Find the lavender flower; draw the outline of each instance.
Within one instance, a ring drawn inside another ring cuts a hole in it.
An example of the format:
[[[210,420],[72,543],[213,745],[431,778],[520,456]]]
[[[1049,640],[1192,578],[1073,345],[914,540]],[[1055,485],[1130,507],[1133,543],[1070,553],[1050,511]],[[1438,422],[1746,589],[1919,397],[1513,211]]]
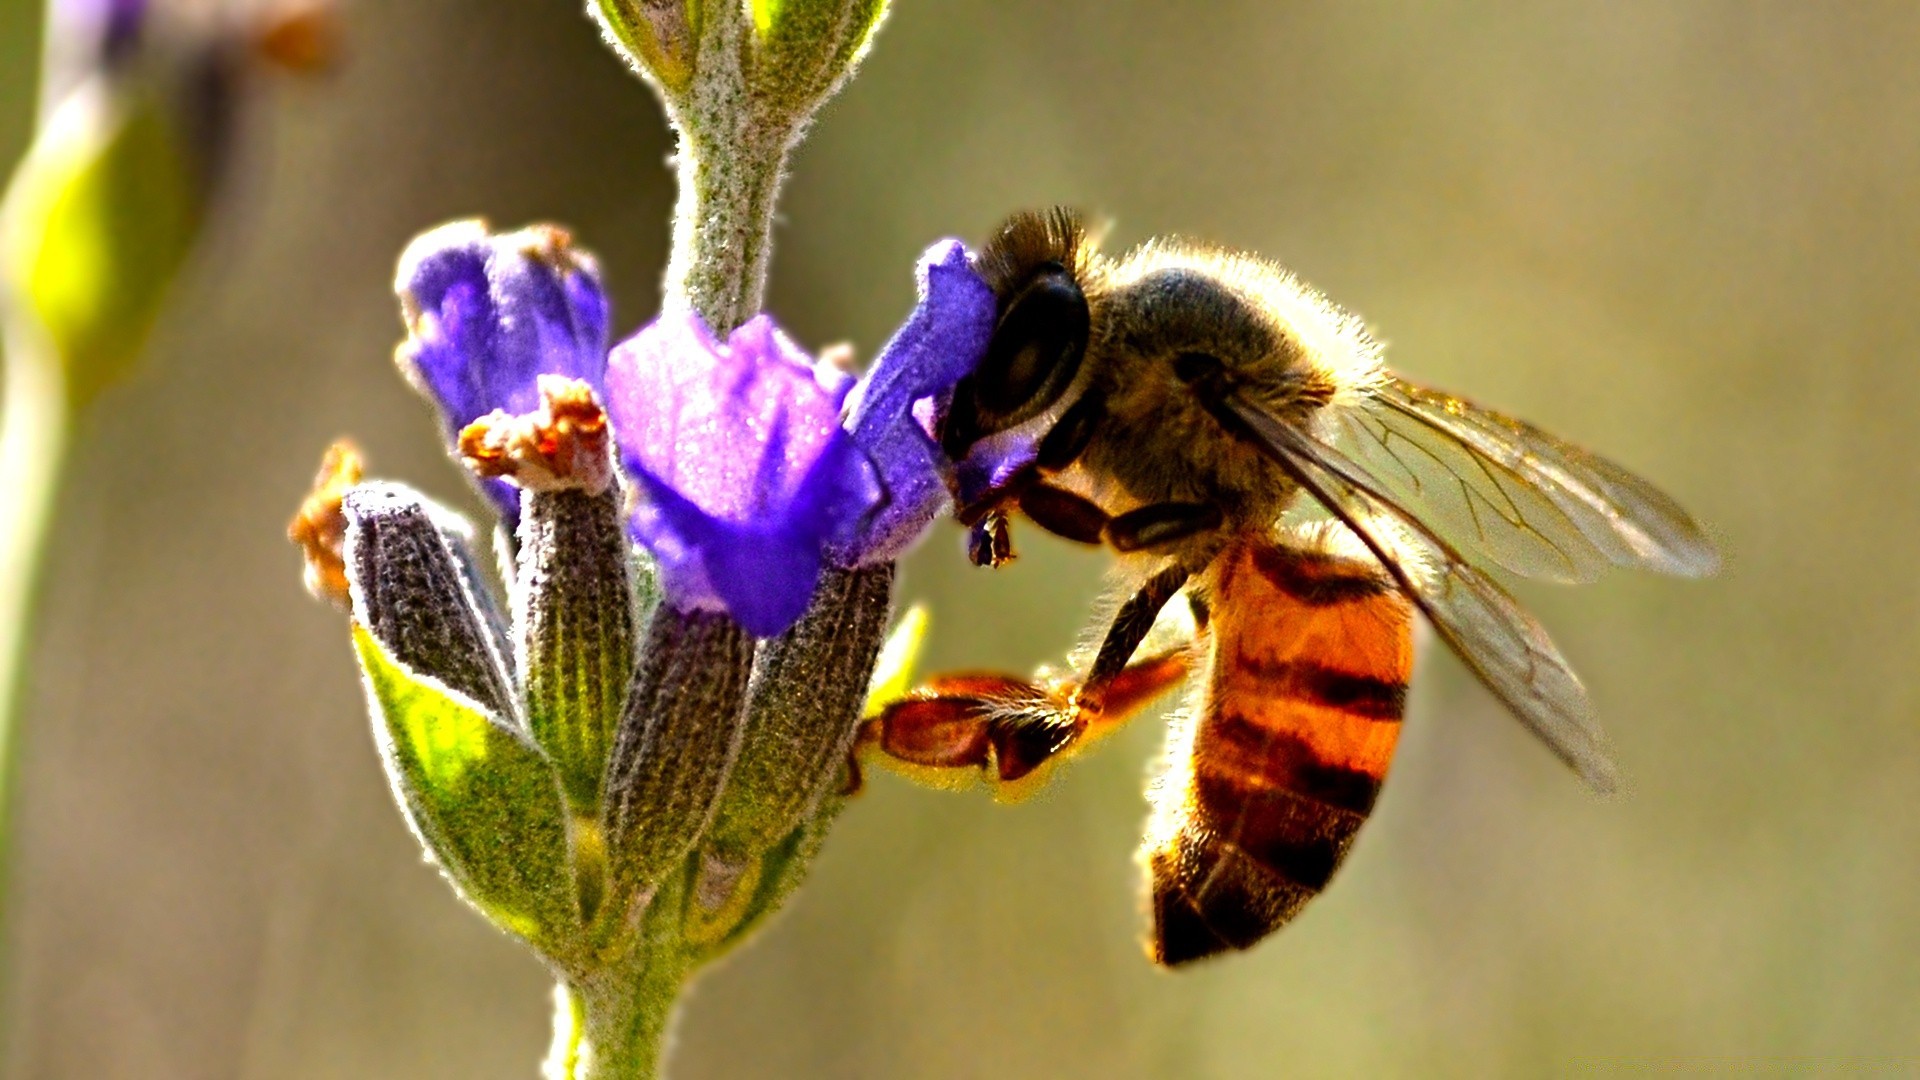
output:
[[[625,466],[644,492],[630,527],[658,560],[667,597],[684,610],[725,610],[758,637],[777,635],[800,618],[827,564],[849,567],[896,559],[927,527],[946,503],[948,464],[915,414],[915,406],[946,392],[978,363],[994,321],[993,293],[972,271],[960,242],[944,241],[928,251],[918,267],[921,302],[850,395],[846,378],[814,362],[764,315],[749,321],[720,346],[693,314],[668,314],[616,349],[608,373],[608,401]],[[848,422],[841,422],[842,398],[852,402]]]
[[[678,135],[681,185],[661,318],[607,356],[607,306],[593,265],[550,231],[494,237],[472,222],[423,235],[406,253],[397,282],[410,334],[398,360],[480,472],[512,474],[525,488],[487,491],[518,527],[511,624],[497,621],[462,540],[439,527],[423,502],[394,488],[375,499],[333,469],[294,527],[324,587],[391,603],[358,606],[355,631],[384,763],[424,845],[478,908],[541,952],[560,979],[550,1077],[656,1076],[672,1005],[691,974],[742,940],[798,887],[842,801],[839,791],[891,603],[893,560],[939,510],[951,479],[924,419],[982,355],[994,308],[957,243],[938,246],[921,265],[921,304],[861,384],[808,356],[757,311],[762,305],[776,199],[788,155],[816,109],[851,73],[886,8],[885,0],[806,0],[754,5],[592,0],[608,35],[660,93]],[[505,693],[468,697],[475,641]],[[608,427],[628,483],[606,473]],[[629,536],[652,548],[654,566],[632,558]],[[722,344],[707,327],[735,328]]]
[[[882,351],[853,397],[848,422],[854,440],[879,467],[888,499],[853,542],[834,551],[836,563],[849,566],[896,559],[948,505],[947,474],[951,468],[926,428],[933,410],[924,407],[948,392],[983,356],[995,322],[996,304],[992,289],[972,270],[964,244],[946,239],[927,249],[915,269],[920,303]]]
[[[822,572],[827,545],[849,543],[883,494],[878,475],[839,422],[842,387],[821,384],[808,357],[763,314],[743,326],[720,346],[695,315],[666,315],[614,350],[608,375],[610,411],[624,464],[644,495],[631,520],[632,534],[656,555],[666,596],[682,610],[725,610],[756,636],[774,636],[803,613]]]
[[[443,225],[416,238],[401,257],[396,285],[410,335],[395,357],[409,379],[439,410],[450,450],[465,426],[497,409],[518,416],[539,405],[538,378],[548,374],[580,379],[597,389],[605,384],[609,309],[596,264],[590,255],[572,248],[569,235],[553,226],[537,226],[506,234],[491,235],[483,221],[469,220]],[[482,488],[509,522],[517,520],[519,496],[512,486],[498,479],[483,481]]]

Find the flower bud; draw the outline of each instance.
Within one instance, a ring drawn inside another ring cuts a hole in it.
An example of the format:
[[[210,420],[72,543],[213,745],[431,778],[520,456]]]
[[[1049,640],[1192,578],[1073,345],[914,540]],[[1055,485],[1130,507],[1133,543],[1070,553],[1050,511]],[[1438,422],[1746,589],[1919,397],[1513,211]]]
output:
[[[650,617],[635,678],[613,749],[607,776],[606,833],[614,896],[641,901],[680,861],[705,831],[739,750],[744,729],[739,717],[753,650],[753,639],[728,615],[704,611],[683,612],[670,603],[659,603]]]
[[[737,867],[773,846],[806,818],[826,793],[844,783],[849,755],[886,625],[893,577],[891,562],[858,569],[828,571],[806,615],[788,631],[764,643],[757,652],[747,695],[744,745],[712,827],[702,844],[709,860],[721,867]]]
[[[364,671],[382,763],[412,829],[463,897],[495,923],[553,956],[568,953],[579,936],[580,916],[558,776],[548,760],[515,724],[510,683],[485,618],[475,604],[453,546],[425,502],[395,485],[363,485],[341,501],[347,525],[345,560],[354,610],[354,643]]]
[[[639,72],[653,80],[665,93],[684,89],[691,77],[697,34],[696,20],[698,4],[692,0],[597,0],[590,7],[616,51],[623,53]]]

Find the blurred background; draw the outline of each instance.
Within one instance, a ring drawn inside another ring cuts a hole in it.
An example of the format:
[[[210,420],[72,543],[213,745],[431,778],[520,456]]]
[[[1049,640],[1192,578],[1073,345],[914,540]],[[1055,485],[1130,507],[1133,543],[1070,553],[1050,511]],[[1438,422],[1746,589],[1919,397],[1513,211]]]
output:
[[[1237,1077],[1279,1075],[1538,1075],[1556,1067],[1920,1069],[1920,311],[1920,10],[1909,4],[1623,3],[1492,11],[1481,5],[899,1],[871,59],[796,157],[775,259],[770,308],[808,345],[851,339],[869,357],[912,303],[911,260],[934,237],[982,238],[1010,209],[1067,201],[1113,217],[1116,246],[1175,230],[1276,256],[1381,329],[1394,366],[1601,449],[1672,490],[1725,548],[1725,572],[1704,584],[1624,576],[1578,590],[1518,585],[1594,690],[1629,782],[1619,798],[1592,798],[1442,652],[1424,656],[1394,777],[1339,879],[1294,925],[1252,952],[1169,977],[1145,961],[1136,847],[1160,724],[1144,719],[1016,807],[879,777],[843,819],[805,892],[765,934],[697,986],[681,1018],[676,1077]],[[401,332],[389,285],[396,253],[415,232],[456,215],[564,222],[603,259],[623,334],[654,310],[672,192],[660,113],[571,2],[350,4],[350,56],[330,82],[277,88],[250,115],[238,202],[200,252],[137,377],[91,411],[62,504],[29,705],[8,1071],[18,1077],[531,1077],[549,1038],[548,980],[533,959],[455,903],[407,835],[379,773],[342,619],[306,598],[283,529],[329,439],[353,434],[378,472],[475,507],[389,355]],[[933,605],[929,670],[1056,661],[1083,631],[1105,561],[1026,532],[1021,562],[995,575],[969,568],[948,525],[909,561],[903,595]],[[30,123],[38,0],[0,0],[0,152],[11,161]]]

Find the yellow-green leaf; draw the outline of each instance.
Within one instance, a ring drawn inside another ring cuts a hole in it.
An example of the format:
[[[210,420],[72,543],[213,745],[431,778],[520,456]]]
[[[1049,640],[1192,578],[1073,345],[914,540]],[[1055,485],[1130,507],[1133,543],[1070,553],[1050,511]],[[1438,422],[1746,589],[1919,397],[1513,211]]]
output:
[[[414,829],[464,896],[491,920],[552,955],[578,934],[579,917],[558,779],[544,756],[518,733],[462,695],[399,664],[366,629],[356,624],[352,631],[375,714],[376,738],[390,779]]]
[[[182,135],[154,95],[126,95],[98,81],[79,90],[51,115],[12,179],[0,221],[0,267],[12,291],[38,320],[64,365],[72,403],[78,407],[129,370],[144,347],[167,290],[185,260],[202,218],[205,191]]]
[[[925,606],[916,604],[903,615],[890,633],[879,655],[870,684],[862,715],[873,716],[890,703],[905,697],[912,686],[916,664],[923,647],[929,623],[929,615]]]

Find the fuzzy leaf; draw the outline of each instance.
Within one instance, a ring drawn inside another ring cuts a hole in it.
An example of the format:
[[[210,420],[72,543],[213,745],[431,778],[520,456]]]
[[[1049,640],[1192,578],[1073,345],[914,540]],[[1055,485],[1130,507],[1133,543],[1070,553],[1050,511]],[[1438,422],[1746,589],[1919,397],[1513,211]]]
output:
[[[889,633],[874,668],[861,715],[870,716],[877,714],[889,704],[905,697],[913,685],[916,665],[924,644],[929,622],[928,609],[923,605],[915,605],[906,612]]]
[[[552,955],[569,941],[579,923],[559,786],[551,765],[523,737],[466,696],[400,665],[365,628],[355,623],[353,634],[375,717],[376,740],[390,780],[413,828],[459,891],[491,921]]]

